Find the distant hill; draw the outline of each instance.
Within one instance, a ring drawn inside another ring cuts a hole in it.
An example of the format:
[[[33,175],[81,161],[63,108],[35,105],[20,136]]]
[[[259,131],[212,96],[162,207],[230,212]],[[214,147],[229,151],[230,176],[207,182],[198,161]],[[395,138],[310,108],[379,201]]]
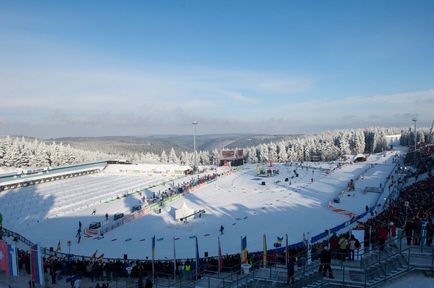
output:
[[[70,137],[50,139],[46,141],[52,141],[61,142],[65,144],[69,144],[73,147],[79,149],[105,152],[109,153],[124,154],[150,152],[160,154],[164,149],[167,153],[172,147],[177,151],[193,151],[193,135],[154,135],[152,136],[115,136],[93,137]],[[297,136],[295,135],[269,135],[247,134],[216,134],[214,135],[200,135],[196,136],[196,140],[197,150],[207,151],[211,151],[215,149],[230,148],[242,148],[250,146],[255,146],[259,144],[266,143],[275,142]]]

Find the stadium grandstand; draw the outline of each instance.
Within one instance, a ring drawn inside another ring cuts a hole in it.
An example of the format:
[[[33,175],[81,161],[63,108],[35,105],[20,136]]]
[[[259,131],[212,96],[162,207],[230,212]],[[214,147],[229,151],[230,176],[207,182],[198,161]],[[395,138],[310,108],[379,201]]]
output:
[[[82,163],[81,164],[53,167],[49,167],[42,169],[34,169],[24,170],[20,173],[11,173],[0,175],[0,191],[33,185],[68,178],[97,173],[103,170],[107,165],[107,161],[100,161],[96,162]]]

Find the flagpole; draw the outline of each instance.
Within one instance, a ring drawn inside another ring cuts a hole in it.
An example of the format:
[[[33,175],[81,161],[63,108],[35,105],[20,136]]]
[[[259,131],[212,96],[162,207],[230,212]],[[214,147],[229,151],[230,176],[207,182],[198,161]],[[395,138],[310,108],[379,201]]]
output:
[[[241,264],[243,264],[243,249],[242,240],[242,236],[240,236],[240,248],[241,246],[240,252],[241,250],[240,256]]]
[[[173,277],[173,278],[175,282],[176,276],[176,252],[175,241],[175,237],[173,237],[173,247],[174,251],[173,249],[174,261]]]
[[[220,279],[221,263],[221,251],[220,238],[218,235],[218,275]]]
[[[155,283],[155,268],[154,264],[155,252],[155,234],[152,239],[152,282]]]
[[[267,235],[263,234],[263,267],[266,268],[267,266],[267,249],[266,236]]]
[[[199,262],[199,257],[198,244],[198,240],[197,236],[195,236],[196,250],[196,274],[195,272],[196,276],[196,281],[198,280],[198,276]]]
[[[310,234],[311,233],[307,232],[307,249],[308,247],[307,256],[307,263],[309,266],[312,262],[312,254],[311,256],[312,251]]]
[[[289,257],[288,252],[288,236],[289,235],[285,234],[285,265],[287,268],[288,262],[288,255]]]

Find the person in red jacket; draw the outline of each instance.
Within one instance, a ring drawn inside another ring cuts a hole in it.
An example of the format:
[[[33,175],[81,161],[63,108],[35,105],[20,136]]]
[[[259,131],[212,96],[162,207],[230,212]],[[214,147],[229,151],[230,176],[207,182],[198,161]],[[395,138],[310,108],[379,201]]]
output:
[[[386,226],[384,225],[379,228],[379,240],[380,250],[384,250],[385,243],[388,238],[388,230]]]

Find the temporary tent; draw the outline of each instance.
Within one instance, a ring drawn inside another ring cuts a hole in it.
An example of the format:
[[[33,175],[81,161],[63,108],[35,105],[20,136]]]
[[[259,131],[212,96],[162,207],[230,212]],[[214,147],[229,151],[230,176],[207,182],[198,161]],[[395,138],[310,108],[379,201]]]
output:
[[[179,208],[175,210],[175,219],[178,220],[179,220],[187,216],[194,214],[195,211],[187,206],[185,202],[183,202],[182,206]]]

